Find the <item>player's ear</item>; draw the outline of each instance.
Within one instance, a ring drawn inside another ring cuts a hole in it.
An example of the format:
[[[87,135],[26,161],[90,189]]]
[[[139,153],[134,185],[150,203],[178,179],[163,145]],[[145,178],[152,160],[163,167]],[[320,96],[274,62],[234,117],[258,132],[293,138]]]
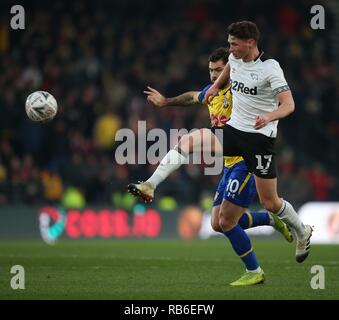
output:
[[[248,44],[250,47],[254,47],[256,45],[256,41],[253,39],[248,39]]]

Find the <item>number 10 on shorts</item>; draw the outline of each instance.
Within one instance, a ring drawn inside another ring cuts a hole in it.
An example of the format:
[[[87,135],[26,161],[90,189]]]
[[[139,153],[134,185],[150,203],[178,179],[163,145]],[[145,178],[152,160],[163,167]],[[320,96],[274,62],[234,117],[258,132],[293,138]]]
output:
[[[238,190],[240,185],[238,180],[236,179],[229,179],[226,189],[227,193],[228,191],[228,196],[234,198],[235,196],[235,194]]]
[[[255,155],[257,160],[257,164],[256,169],[261,170],[261,174],[267,174],[272,160],[272,155]],[[265,166],[264,168],[263,162],[264,162],[267,161]],[[264,157],[264,161],[263,159]]]

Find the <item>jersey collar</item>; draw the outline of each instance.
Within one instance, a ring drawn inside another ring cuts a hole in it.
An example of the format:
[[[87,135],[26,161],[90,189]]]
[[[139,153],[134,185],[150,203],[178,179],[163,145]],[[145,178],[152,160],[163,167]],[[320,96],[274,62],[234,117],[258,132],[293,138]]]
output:
[[[258,55],[253,61],[255,62],[261,58],[264,53],[265,52],[261,50]]]
[[[244,62],[242,59],[242,62],[248,66],[251,65],[256,64],[259,60],[260,62],[260,59],[264,53],[264,51],[260,51],[258,55],[254,60],[248,62]]]

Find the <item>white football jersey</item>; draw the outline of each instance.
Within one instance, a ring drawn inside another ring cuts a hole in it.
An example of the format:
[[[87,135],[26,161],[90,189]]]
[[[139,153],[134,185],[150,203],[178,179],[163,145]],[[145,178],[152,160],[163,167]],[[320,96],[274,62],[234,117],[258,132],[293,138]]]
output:
[[[261,52],[256,60],[249,62],[245,62],[241,59],[237,59],[231,54],[229,55],[230,73],[231,88],[233,97],[233,106],[231,118],[227,124],[241,131],[260,133],[270,137],[277,137],[277,132],[278,120],[270,122],[263,128],[257,130],[254,128],[256,116],[269,113],[277,109],[279,103],[275,96],[279,93],[289,89],[282,70],[278,62]]]

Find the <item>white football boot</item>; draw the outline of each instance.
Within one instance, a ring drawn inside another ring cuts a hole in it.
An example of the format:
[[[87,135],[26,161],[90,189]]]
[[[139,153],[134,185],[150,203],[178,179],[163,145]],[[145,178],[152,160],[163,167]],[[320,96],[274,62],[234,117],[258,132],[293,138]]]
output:
[[[299,263],[303,262],[307,257],[309,255],[310,247],[310,239],[312,235],[313,231],[313,228],[309,225],[305,225],[306,230],[306,234],[305,237],[301,238],[302,239],[297,238],[296,253],[296,261]]]

